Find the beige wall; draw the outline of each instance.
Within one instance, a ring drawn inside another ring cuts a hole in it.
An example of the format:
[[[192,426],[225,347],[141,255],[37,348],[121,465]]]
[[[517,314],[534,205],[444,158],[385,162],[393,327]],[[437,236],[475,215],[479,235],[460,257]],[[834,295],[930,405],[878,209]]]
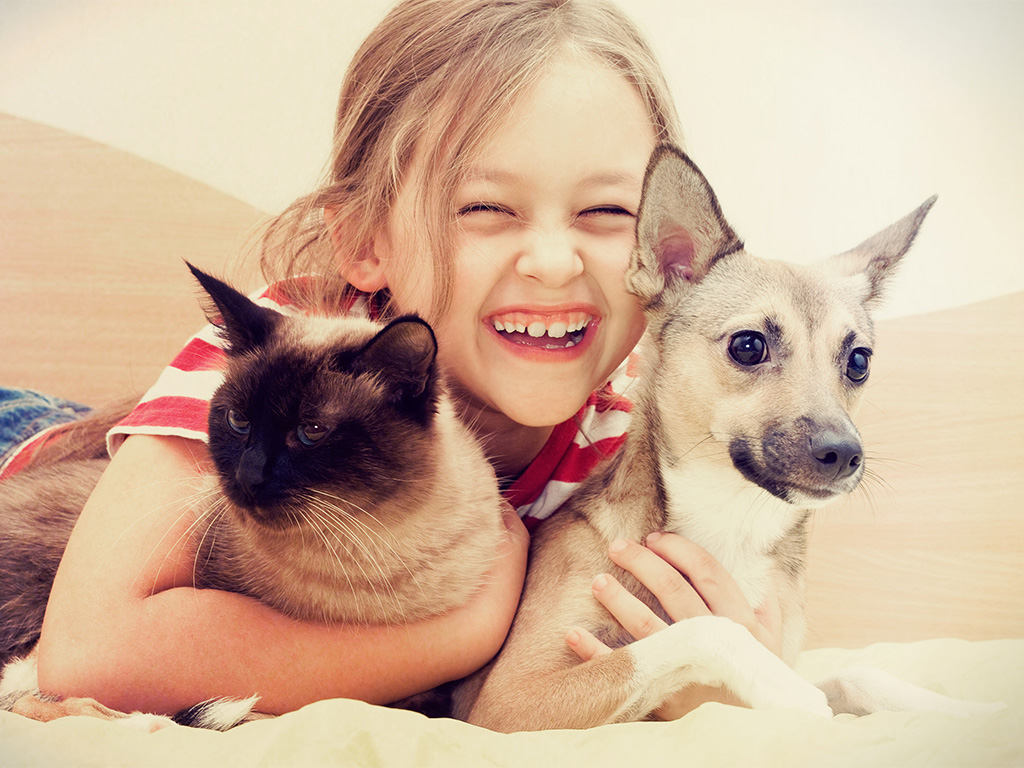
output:
[[[1024,4],[1011,2],[859,2],[622,0],[622,5],[645,28],[662,58],[683,115],[690,150],[718,191],[727,214],[755,254],[803,260],[845,249],[938,192],[940,200],[884,311],[903,316],[1023,289],[1024,193],[1018,181],[1024,174],[1024,68],[1019,44],[1024,37]],[[293,0],[183,2],[67,0],[4,0],[0,5],[0,111],[44,122],[137,154],[214,186],[264,210],[278,209],[313,184],[326,158],[335,99],[342,72],[356,45],[390,4],[381,0]]]

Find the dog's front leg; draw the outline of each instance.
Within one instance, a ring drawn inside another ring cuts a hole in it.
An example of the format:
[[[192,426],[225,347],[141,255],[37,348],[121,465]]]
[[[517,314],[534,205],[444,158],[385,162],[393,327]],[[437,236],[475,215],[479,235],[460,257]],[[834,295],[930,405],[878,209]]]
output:
[[[481,726],[503,731],[593,727],[609,723],[638,720],[647,717],[676,692],[697,684],[727,688],[742,702],[756,709],[795,709],[821,716],[832,716],[824,692],[812,685],[756,640],[744,626],[723,617],[707,616],[679,621],[654,634],[591,660],[555,671],[532,670],[528,677],[511,678],[508,669],[494,669],[467,719]]]
[[[824,693],[802,677],[753,637],[745,627],[724,617],[704,616],[678,622],[626,647],[634,659],[633,687],[643,694],[643,715],[652,711],[675,692],[692,685],[727,687],[740,701],[755,709],[793,709],[824,716],[832,715]]]
[[[988,714],[1006,708],[1004,703],[981,703],[952,698],[907,682],[879,669],[858,666],[841,669],[828,678],[817,682],[818,687],[826,693],[830,707],[837,714],[843,713],[863,715],[887,711],[933,711],[960,717]]]

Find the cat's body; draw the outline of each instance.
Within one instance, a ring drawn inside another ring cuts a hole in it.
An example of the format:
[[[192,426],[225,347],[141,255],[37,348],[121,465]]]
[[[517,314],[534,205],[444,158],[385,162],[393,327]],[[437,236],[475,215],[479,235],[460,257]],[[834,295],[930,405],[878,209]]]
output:
[[[228,369],[210,407],[210,453],[217,471],[193,509],[194,586],[246,593],[297,619],[381,624],[413,621],[465,604],[485,581],[502,533],[502,501],[493,472],[474,437],[459,420],[435,365],[436,345],[431,328],[415,317],[400,318],[387,325],[359,318],[292,317],[261,307],[221,282],[192,269],[216,305],[227,344]],[[28,651],[37,639],[51,582],[72,526],[106,462],[94,459],[30,468],[0,486],[0,662]],[[0,704],[14,705],[13,695],[0,680]],[[16,566],[21,572],[18,584],[6,578]]]

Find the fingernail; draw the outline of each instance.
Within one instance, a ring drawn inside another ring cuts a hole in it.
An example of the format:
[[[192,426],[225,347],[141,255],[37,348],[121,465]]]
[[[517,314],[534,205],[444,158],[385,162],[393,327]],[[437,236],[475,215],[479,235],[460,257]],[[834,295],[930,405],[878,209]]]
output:
[[[614,554],[623,551],[627,546],[627,541],[623,539],[617,539],[609,546],[609,551]]]
[[[567,634],[565,639],[568,644],[572,646],[578,645],[581,639],[581,636],[578,630],[572,628]]]
[[[605,574],[600,574],[594,578],[592,584],[592,588],[596,591],[600,590],[606,587],[608,583],[608,576]]]
[[[654,543],[661,538],[662,534],[661,532],[656,531],[647,535],[645,539],[645,544],[649,545]]]

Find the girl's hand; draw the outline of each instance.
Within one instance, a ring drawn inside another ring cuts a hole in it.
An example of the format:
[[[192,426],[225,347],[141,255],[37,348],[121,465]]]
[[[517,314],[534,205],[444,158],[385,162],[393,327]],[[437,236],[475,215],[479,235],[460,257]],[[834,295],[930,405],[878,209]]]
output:
[[[621,540],[613,543],[608,552],[614,563],[634,576],[652,592],[673,622],[710,614],[729,618],[744,626],[763,644],[777,654],[781,653],[781,613],[775,591],[770,591],[765,603],[756,610],[750,606],[736,582],[723,566],[701,547],[678,535],[654,533],[647,537],[645,545]],[[594,596],[635,639],[642,639],[668,626],[664,621],[609,574],[600,574],[593,581]],[[707,700],[736,704],[740,703],[725,689],[694,686],[679,692],[653,714],[662,719],[676,719]],[[585,630],[575,627],[567,636],[567,643],[584,661],[609,653],[611,649]]]

